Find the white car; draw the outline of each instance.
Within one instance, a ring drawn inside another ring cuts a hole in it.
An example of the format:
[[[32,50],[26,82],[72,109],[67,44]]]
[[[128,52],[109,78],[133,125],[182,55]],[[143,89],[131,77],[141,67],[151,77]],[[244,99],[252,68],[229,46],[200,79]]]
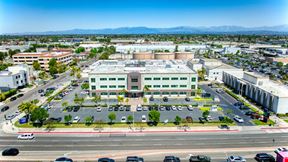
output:
[[[32,133],[23,133],[25,134],[18,135],[17,139],[22,140],[30,140],[34,139],[34,134]]]
[[[138,111],[142,111],[142,107],[140,107],[138,106],[136,110]]]
[[[124,123],[126,123],[127,122],[126,117],[127,116],[122,116],[121,118],[121,122]]]
[[[174,112],[175,111],[177,110],[176,106],[172,106],[171,108]]]
[[[146,106],[144,106],[142,110],[144,111],[148,111],[148,107]]]
[[[237,115],[235,117],[234,115],[234,120],[240,123],[243,123],[244,121],[242,118]]]
[[[193,106],[191,105],[189,105],[187,109],[190,111],[193,111]]]
[[[182,111],[182,107],[180,106],[179,106],[176,108],[180,111]]]
[[[227,162],[246,162],[246,159],[242,158],[244,157],[238,156],[230,156],[227,158]]]
[[[277,153],[284,152],[288,151],[287,149],[282,147],[279,147],[274,151],[277,155]]]
[[[80,121],[80,117],[79,116],[76,116],[75,118],[74,116],[73,123],[78,123]]]
[[[141,118],[142,122],[147,122],[146,116],[144,115],[143,114]]]
[[[99,112],[103,111],[102,110],[101,107],[97,107],[96,111]]]

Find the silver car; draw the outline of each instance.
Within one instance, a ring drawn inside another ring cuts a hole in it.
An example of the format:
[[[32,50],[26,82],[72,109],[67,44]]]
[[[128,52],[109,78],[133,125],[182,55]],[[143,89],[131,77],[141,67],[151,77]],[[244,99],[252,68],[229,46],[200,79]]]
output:
[[[227,158],[227,162],[246,162],[246,159],[240,156],[230,156]]]

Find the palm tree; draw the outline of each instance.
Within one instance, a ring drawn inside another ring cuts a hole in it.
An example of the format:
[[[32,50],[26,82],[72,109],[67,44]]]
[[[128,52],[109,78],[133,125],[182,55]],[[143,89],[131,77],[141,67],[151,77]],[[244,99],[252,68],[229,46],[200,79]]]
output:
[[[33,110],[37,108],[37,105],[33,104],[30,100],[30,102],[22,102],[18,107],[19,111],[21,112],[25,112],[26,114],[30,114]]]

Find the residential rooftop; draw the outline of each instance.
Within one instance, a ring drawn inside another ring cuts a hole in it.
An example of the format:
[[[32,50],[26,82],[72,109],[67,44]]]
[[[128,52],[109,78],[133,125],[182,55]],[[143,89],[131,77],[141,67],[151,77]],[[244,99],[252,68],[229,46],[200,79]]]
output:
[[[91,71],[90,72],[90,73],[95,74],[117,74],[134,72],[147,73],[169,73],[178,74],[197,73],[191,69],[187,66],[187,62],[182,60],[140,60],[118,60],[101,60],[96,62],[89,67]]]

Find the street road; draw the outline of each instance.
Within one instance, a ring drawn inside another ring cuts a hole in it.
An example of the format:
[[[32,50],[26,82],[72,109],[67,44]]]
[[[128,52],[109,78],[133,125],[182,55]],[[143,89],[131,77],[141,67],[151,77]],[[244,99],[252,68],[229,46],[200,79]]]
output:
[[[163,160],[164,155],[179,155],[184,160],[189,153],[198,154],[207,154],[221,161],[223,161],[227,155],[231,155],[230,151],[238,155],[247,155],[247,158],[253,158],[257,152],[270,152],[275,148],[279,146],[288,146],[288,134],[280,134],[252,133],[248,134],[238,133],[211,133],[207,134],[201,133],[193,133],[191,134],[166,134],[156,135],[150,134],[134,135],[128,134],[94,135],[72,135],[68,136],[60,135],[36,135],[36,139],[29,141],[21,141],[16,139],[16,136],[4,136],[0,137],[0,150],[6,148],[7,146],[19,148],[20,153],[16,158],[24,160],[30,157],[31,158],[39,160],[44,157],[50,160],[54,159],[58,156],[68,153],[69,156],[74,157],[79,160],[90,160],[93,158],[108,156],[122,160],[129,155],[137,155],[149,158],[153,157],[153,161],[159,161]],[[276,142],[272,142],[274,138]]]

